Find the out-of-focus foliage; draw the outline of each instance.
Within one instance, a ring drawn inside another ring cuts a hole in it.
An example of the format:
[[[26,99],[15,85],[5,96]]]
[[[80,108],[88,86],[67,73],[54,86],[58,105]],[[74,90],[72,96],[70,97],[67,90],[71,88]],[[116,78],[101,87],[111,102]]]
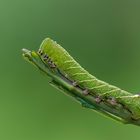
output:
[[[42,40],[46,37],[50,37],[58,42],[74,56],[79,63],[98,78],[120,87],[121,88],[136,93],[140,90],[139,85],[140,81],[139,77],[140,71],[140,54],[139,56],[140,48],[140,7],[139,9],[140,1],[120,0],[116,1],[108,0],[88,0],[84,1],[78,0],[45,0],[26,0],[22,1],[14,0],[10,1],[6,0],[0,0],[0,50],[0,65],[1,63],[0,71],[1,75],[0,79],[0,139],[5,140],[56,140],[63,140],[67,139],[82,140],[89,139],[103,140],[114,139],[112,140],[125,139],[130,140],[135,138],[135,140],[139,139],[139,127],[130,125],[123,125],[115,122],[109,119],[104,118],[96,113],[82,108],[70,98],[66,97],[60,92],[51,87],[46,83],[50,80],[40,74],[30,65],[23,60],[20,53],[21,48],[28,48],[37,50]]]

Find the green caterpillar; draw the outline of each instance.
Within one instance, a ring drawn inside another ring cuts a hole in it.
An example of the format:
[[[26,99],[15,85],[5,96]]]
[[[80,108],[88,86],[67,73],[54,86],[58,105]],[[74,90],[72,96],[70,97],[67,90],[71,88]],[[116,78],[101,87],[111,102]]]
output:
[[[125,96],[131,95],[131,94],[116,87],[108,84],[100,80],[99,80],[95,77],[90,74],[77,63],[62,47],[52,40],[48,38],[42,42],[40,49],[41,53],[44,54],[48,55],[48,57],[52,59],[52,61],[56,64],[59,69],[65,73],[65,75],[77,82],[77,84],[84,88],[89,90],[90,92],[94,94],[97,93],[97,95],[101,95],[110,96],[110,93],[112,94],[113,93],[111,96],[116,97],[116,94],[118,98],[118,96],[127,95]]]
[[[108,114],[112,117],[125,119],[128,124],[128,122],[136,124],[139,123],[140,119],[140,96],[138,95],[134,95],[115,86],[113,86],[109,84],[98,79],[90,74],[83,68],[70,56],[66,50],[65,50],[58,44],[54,41],[48,38],[42,42],[38,52],[28,52],[24,50],[24,57],[41,69],[45,70],[47,67],[47,72],[52,78],[54,73],[56,76],[53,81],[54,81],[53,84],[55,84],[59,87],[60,87],[59,83],[55,79],[56,77],[60,77],[64,82],[69,84],[74,90],[73,89],[74,94],[73,94],[76,99],[83,103],[86,107],[93,108],[100,111]],[[67,88],[70,86],[64,87],[64,85],[66,85],[62,83],[61,87],[65,88],[66,91],[71,90]],[[94,107],[92,104],[94,101]],[[78,93],[83,93],[81,94],[75,94]],[[44,64],[43,68],[42,67]],[[124,114],[122,115],[119,114]]]

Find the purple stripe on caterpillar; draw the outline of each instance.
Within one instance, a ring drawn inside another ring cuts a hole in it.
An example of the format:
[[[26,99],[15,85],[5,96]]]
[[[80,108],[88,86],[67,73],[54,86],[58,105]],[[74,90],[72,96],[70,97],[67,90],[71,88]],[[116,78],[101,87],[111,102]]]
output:
[[[72,84],[74,87],[78,86],[78,83],[75,81],[73,81]]]
[[[44,60],[47,60],[49,58],[47,54],[46,53],[43,57]]]
[[[100,96],[97,96],[95,99],[96,103],[100,103],[102,100]]]
[[[110,98],[106,100],[108,101],[107,102],[111,104],[112,105],[117,105],[117,100],[116,102],[115,98]]]
[[[89,91],[90,90],[87,89],[83,90],[83,94],[86,95],[90,94],[89,93]]]
[[[51,69],[52,68],[56,68],[56,66],[53,62],[52,64],[50,64]]]
[[[39,49],[38,52],[42,57],[43,53],[41,49]]]

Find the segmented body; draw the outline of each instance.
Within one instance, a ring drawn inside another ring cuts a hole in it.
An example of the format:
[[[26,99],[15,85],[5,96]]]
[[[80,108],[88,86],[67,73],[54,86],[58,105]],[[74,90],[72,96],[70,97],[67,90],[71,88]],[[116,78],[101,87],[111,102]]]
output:
[[[112,93],[113,93],[115,98],[117,96],[114,95],[120,96],[125,96],[131,95],[131,94],[125,91],[124,91],[117,87],[110,85],[107,83],[100,80],[99,80],[95,77],[90,74],[75,61],[62,47],[52,40],[48,38],[46,40],[45,39],[41,45],[40,50],[41,50],[43,54],[47,54],[51,59],[64,74],[68,76],[68,78],[73,80],[78,83],[77,84],[83,88],[87,89],[92,92],[95,96],[96,92],[99,95],[104,96],[102,95],[109,96],[110,96],[110,92],[112,97]]]
[[[70,56],[66,50],[65,50],[58,44],[54,41],[48,38],[42,42],[42,43],[39,51],[43,59],[44,62],[46,58],[46,60],[55,68],[56,67],[61,71],[62,71],[64,75],[74,82],[74,85],[77,86],[77,85],[81,87],[85,93],[85,95],[88,93],[98,97],[97,100],[99,101],[104,100],[109,101],[110,99],[110,104],[115,105],[117,101],[118,104],[119,103],[125,107],[132,113],[132,117],[135,119],[140,118],[140,106],[139,108],[140,103],[137,104],[137,106],[133,106],[130,104],[133,104],[135,98],[134,97],[132,94],[117,87],[111,85],[98,79],[90,74],[83,68]],[[140,101],[139,97],[137,97],[138,102]],[[51,59],[52,60],[47,60],[49,59]]]

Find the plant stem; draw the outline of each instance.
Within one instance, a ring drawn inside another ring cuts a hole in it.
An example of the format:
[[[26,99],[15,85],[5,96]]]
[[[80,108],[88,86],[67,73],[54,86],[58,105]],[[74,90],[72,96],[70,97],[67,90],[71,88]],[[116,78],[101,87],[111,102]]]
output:
[[[70,81],[61,74],[57,68],[53,69],[50,68],[49,65],[45,64],[37,53],[32,51],[33,52],[24,49],[23,52],[24,52],[23,55],[25,59],[33,64],[42,71],[50,77],[51,77],[52,81],[49,83],[53,86],[76,99],[77,101],[81,103],[83,107],[89,108],[97,112],[99,112],[120,122],[127,124],[128,123],[132,123],[138,125],[140,125],[140,121],[138,120],[136,121],[131,119],[131,113],[127,110],[122,107],[122,106],[115,108],[114,108],[105,102],[102,102],[98,103],[96,99],[98,98],[90,94],[86,95],[84,94],[82,89],[79,87],[74,86]]]

